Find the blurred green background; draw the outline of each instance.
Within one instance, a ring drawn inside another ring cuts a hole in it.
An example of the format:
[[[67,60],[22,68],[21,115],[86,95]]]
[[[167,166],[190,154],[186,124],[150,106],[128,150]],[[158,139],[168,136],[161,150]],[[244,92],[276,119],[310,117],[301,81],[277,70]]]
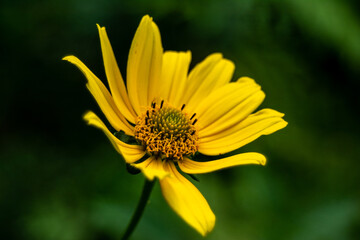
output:
[[[270,136],[265,136],[239,150],[243,152],[254,151],[264,153],[269,160],[266,166],[243,166],[199,176],[200,182],[195,184],[207,199],[217,217],[216,228],[206,239],[284,239],[303,240],[360,239],[360,158],[359,100],[360,58],[360,1],[326,0],[305,1],[301,0],[206,0],[199,1],[135,0],[131,1],[113,0],[106,1],[90,0],[2,0],[0,4],[0,50],[1,56],[0,73],[1,85],[0,92],[0,239],[61,240],[106,240],[119,239],[131,216],[140,195],[144,179],[142,175],[129,175],[121,158],[115,151],[102,132],[85,124],[81,115],[88,110],[93,110],[105,119],[85,86],[85,79],[78,69],[60,59],[69,54],[77,55],[101,80],[105,78],[96,23],[106,27],[121,70],[125,73],[127,56],[133,35],[142,16],[146,14],[153,16],[160,29],[165,50],[192,50],[192,67],[212,52],[221,52],[236,63],[235,79],[241,76],[250,76],[260,84],[267,95],[262,107],[270,107],[285,113],[289,126]],[[134,234],[132,239],[204,239],[174,214],[166,203],[157,184],[143,218]]]

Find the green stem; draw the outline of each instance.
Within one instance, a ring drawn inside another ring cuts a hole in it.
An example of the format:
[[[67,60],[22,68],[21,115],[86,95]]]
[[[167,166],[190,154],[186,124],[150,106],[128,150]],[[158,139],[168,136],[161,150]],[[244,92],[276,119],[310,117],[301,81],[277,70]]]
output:
[[[151,181],[150,181],[146,179],[145,182],[141,196],[136,209],[129,224],[128,225],[126,230],[121,240],[127,240],[130,236],[136,227],[143,213],[149,198],[155,182],[155,180]]]

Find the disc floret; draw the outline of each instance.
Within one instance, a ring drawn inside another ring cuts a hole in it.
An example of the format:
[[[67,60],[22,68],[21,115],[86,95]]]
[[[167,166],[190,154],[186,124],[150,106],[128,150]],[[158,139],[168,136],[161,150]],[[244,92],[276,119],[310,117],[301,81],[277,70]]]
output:
[[[198,149],[198,139],[195,124],[195,120],[191,121],[187,113],[183,111],[184,106],[180,109],[169,106],[163,106],[163,102],[159,105],[153,104],[143,115],[138,117],[135,128],[135,138],[145,147],[147,152],[151,155],[154,155],[163,159],[170,159],[175,161],[182,160],[183,156],[193,155]]]

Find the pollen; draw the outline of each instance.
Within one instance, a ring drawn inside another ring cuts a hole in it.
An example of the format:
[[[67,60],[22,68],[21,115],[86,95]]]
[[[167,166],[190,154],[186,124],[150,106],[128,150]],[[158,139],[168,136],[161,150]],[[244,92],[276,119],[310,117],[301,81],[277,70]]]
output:
[[[184,111],[185,105],[184,105],[179,109],[169,106],[164,106],[164,101],[162,101],[160,105],[153,102],[148,110],[144,114],[139,116],[136,122],[135,131],[135,138],[145,147],[147,152],[151,155],[154,155],[162,159],[168,159],[176,161],[182,160],[184,156],[189,156],[194,154],[198,149],[198,137],[195,124],[197,119],[189,118],[188,114]]]

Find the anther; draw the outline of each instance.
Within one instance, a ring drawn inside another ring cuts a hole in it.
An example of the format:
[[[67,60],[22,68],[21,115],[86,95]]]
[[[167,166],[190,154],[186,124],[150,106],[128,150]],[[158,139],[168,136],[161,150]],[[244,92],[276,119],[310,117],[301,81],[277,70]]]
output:
[[[184,103],[181,107],[182,110],[166,106],[163,99],[158,102],[152,101],[148,109],[145,114],[139,117],[137,124],[135,127],[135,137],[145,148],[150,155],[163,159],[170,159],[176,161],[181,160],[186,156],[194,154],[198,148],[197,142],[198,140],[195,123],[197,123],[196,114],[192,114],[190,119],[188,115],[182,111],[186,106]]]
[[[164,101],[163,99],[161,102],[160,109],[162,109]]]

